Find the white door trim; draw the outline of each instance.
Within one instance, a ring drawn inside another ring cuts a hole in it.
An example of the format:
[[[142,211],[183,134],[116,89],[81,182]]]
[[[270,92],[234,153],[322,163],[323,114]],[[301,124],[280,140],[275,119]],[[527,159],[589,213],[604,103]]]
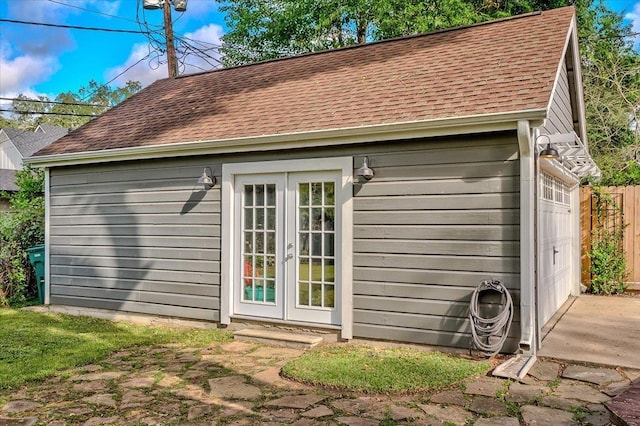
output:
[[[222,219],[222,252],[220,323],[229,324],[233,315],[233,293],[234,271],[233,265],[234,241],[233,235],[236,224],[236,219],[234,213],[234,183],[236,175],[241,175],[309,171],[338,171],[341,175],[341,203],[340,207],[342,220],[336,231],[340,235],[341,243],[336,245],[336,257],[341,259],[342,266],[340,275],[341,287],[341,338],[350,340],[353,336],[353,294],[352,281],[353,261],[352,257],[353,239],[353,204],[352,200],[353,188],[353,157],[333,157],[331,158],[321,158],[223,164],[222,170],[222,203],[221,207]]]

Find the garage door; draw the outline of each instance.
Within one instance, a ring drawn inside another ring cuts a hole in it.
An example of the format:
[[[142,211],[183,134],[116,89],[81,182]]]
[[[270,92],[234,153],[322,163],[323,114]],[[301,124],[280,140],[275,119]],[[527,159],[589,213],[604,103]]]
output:
[[[570,193],[568,185],[551,175],[542,172],[540,182],[540,200],[539,243],[538,247],[540,268],[538,290],[538,306],[541,323],[543,326],[562,305],[570,295],[571,283],[571,243],[572,239]]]

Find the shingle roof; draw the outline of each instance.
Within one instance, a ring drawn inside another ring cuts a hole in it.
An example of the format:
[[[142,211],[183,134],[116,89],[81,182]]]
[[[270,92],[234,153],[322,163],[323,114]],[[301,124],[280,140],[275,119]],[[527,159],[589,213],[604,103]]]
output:
[[[46,125],[40,125],[34,132],[12,129],[3,129],[23,157],[24,158],[28,157],[62,137],[68,133],[68,129],[56,126]]]
[[[17,191],[18,188],[15,182],[15,174],[16,170],[4,169],[0,169],[0,191]]]
[[[547,108],[574,12],[573,6],[484,24],[244,66],[219,70],[172,79],[159,80],[101,116],[37,153],[42,155],[157,145],[314,131],[520,111]]]

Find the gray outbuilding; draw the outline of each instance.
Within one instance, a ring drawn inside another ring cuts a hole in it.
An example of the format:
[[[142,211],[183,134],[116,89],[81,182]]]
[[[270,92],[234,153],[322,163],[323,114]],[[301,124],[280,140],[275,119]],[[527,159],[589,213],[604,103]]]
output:
[[[242,320],[335,329],[346,339],[366,338],[466,348],[470,343],[469,302],[473,290],[483,279],[496,278],[504,282],[515,300],[515,316],[504,351],[536,352],[542,327],[571,294],[579,293],[578,179],[599,172],[587,151],[575,11],[569,7],[476,25],[158,81],[91,122],[37,153],[29,161],[46,169],[46,303],[190,318],[227,324]],[[550,145],[562,155],[562,161],[537,159],[537,154]]]

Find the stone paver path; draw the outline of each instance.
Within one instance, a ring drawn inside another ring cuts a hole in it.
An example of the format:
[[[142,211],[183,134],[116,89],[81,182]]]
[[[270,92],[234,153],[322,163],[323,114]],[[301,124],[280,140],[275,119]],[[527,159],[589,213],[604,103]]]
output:
[[[279,368],[288,360],[301,355],[304,351],[243,342],[231,342],[198,349],[172,345],[136,348],[118,352],[93,365],[63,372],[41,383],[30,384],[19,390],[0,392],[0,425],[204,425],[219,424],[242,425],[260,424],[275,425],[285,424],[308,425],[335,424],[357,425],[402,424],[429,425],[587,425],[608,425],[609,418],[603,404],[609,401],[612,386],[629,383],[636,371],[625,374],[624,370],[593,368],[540,361],[522,384],[491,377],[471,378],[458,386],[436,392],[407,395],[365,395],[311,387],[288,381],[278,376]]]

